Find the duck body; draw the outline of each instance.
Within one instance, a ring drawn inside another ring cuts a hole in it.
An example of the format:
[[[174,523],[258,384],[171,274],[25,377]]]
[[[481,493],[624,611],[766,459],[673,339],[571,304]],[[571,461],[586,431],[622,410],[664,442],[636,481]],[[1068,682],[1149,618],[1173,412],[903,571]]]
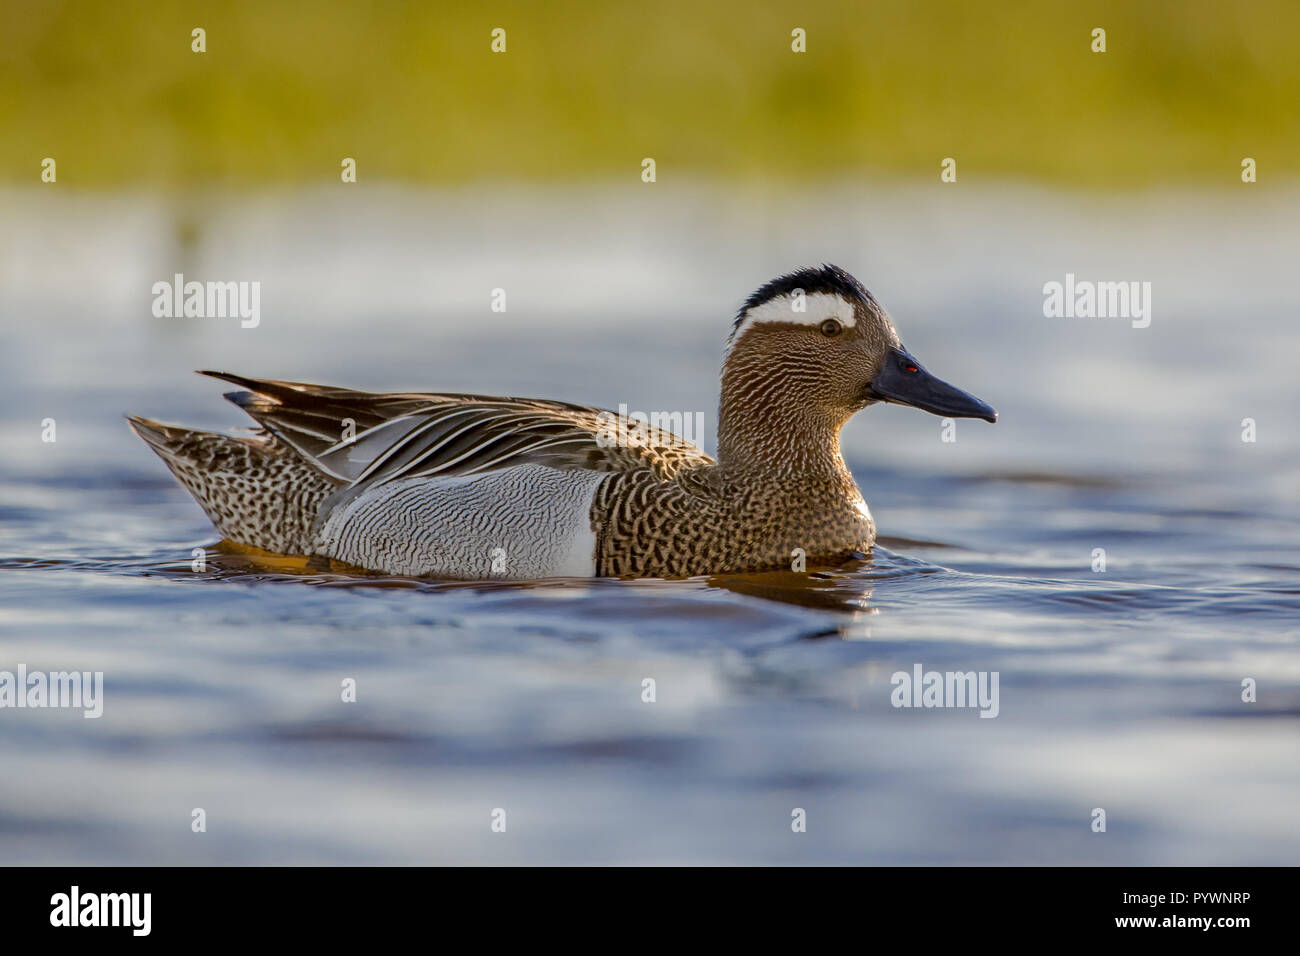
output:
[[[242,436],[199,432],[131,416],[132,427],[161,457],[229,541],[271,552],[327,558],[381,573],[460,579],[575,577],[675,577],[836,564],[873,547],[875,524],[839,450],[838,430],[855,411],[876,401],[904,401],[945,414],[995,417],[989,407],[928,375],[900,347],[887,317],[856,279],[830,265],[781,277],[751,296],[736,321],[724,366],[717,460],[672,433],[644,426],[628,429],[613,413],[570,403],[449,393],[380,393],[205,372],[244,388],[226,396],[258,422],[259,430]],[[784,311],[800,295],[812,312]]]
[[[810,500],[807,488],[729,484],[714,465],[698,466],[664,481],[649,468],[611,474],[587,471],[563,471],[541,465],[525,464],[481,475],[429,480],[415,477],[388,484],[331,510],[312,544],[312,551],[353,565],[402,574],[441,577],[686,577],[700,574],[789,568],[798,555],[811,555],[813,563],[836,564],[871,547],[875,531],[863,503],[854,506],[841,489],[826,488],[824,497]]]

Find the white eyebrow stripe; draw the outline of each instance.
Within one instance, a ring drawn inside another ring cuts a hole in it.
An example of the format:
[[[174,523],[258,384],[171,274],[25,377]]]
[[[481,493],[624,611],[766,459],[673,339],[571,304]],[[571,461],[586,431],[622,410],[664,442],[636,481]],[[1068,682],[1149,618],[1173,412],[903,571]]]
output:
[[[747,311],[742,322],[737,326],[731,339],[732,343],[737,342],[752,325],[762,322],[777,322],[816,326],[830,318],[834,318],[847,328],[855,326],[856,318],[853,304],[833,293],[814,293],[803,297],[804,311],[794,311],[796,299],[792,292],[770,300]]]

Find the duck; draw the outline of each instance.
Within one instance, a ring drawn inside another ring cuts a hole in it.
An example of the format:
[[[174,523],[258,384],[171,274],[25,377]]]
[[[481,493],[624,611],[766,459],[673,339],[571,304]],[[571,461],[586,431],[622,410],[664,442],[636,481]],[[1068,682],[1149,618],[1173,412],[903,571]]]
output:
[[[204,374],[240,387],[224,396],[257,423],[243,435],[204,432],[128,415],[128,423],[190,493],[226,540],[247,548],[382,574],[465,580],[571,578],[679,578],[837,565],[872,552],[876,524],[840,450],[840,430],[855,413],[880,402],[909,406],[941,416],[998,420],[993,407],[929,373],[902,344],[891,317],[860,281],[836,265],[824,264],[782,274],[751,293],[734,316],[721,367],[716,459],[665,428],[621,422],[608,410],[560,401],[437,392],[378,393],[205,370]]]

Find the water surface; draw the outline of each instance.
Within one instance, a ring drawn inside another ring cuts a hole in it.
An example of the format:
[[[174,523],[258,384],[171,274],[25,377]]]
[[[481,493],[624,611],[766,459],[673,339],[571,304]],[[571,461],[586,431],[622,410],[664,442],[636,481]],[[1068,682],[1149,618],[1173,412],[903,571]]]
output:
[[[1300,198],[1179,195],[1102,199],[1019,190],[840,190],[790,195],[610,190],[317,193],[179,201],[12,192],[0,198],[10,228],[0,240],[0,435],[0,668],[103,670],[104,717],[54,710],[0,710],[0,861],[12,863],[1296,863],[1300,770],[1300,443],[1294,425],[1300,296],[1291,282]],[[737,301],[772,274],[826,258],[857,272],[894,314],[905,342],[932,370],[997,406],[998,425],[963,420],[946,443],[938,419],[907,408],[870,409],[845,428],[845,453],[885,537],[869,560],[812,575],[724,576],[677,582],[560,581],[471,585],[328,573],[229,552],[194,504],[120,418],[125,411],[215,429],[243,424],[196,367],[371,388],[501,392],[652,411],[704,411],[712,433],[720,348]],[[199,279],[262,281],[263,323],[152,318],[149,287],[178,271]],[[1043,318],[1041,286],[1065,276],[1153,281],[1153,323]],[[1000,713],[893,708],[890,677],[923,668],[1000,673]],[[487,310],[496,287],[510,295],[505,315]],[[507,833],[490,832],[493,808],[507,810]],[[207,811],[207,833],[190,832],[194,807]],[[792,809],[807,811],[807,833],[791,833]],[[1258,702],[1241,702],[1242,679],[1257,681]],[[339,700],[344,678],[357,681],[357,702]],[[43,419],[57,421],[57,442],[41,442]],[[1106,834],[1089,828],[1097,807],[1107,811]],[[1249,416],[1259,440],[1240,441]]]

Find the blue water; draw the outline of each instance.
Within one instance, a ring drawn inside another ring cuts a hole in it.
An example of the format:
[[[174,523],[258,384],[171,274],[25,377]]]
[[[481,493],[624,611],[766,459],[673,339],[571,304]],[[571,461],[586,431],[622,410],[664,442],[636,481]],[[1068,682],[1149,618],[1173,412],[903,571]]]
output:
[[[436,194],[383,190],[344,202],[327,193],[168,203],[149,197],[1,195],[0,316],[0,669],[104,671],[104,716],[92,721],[73,710],[0,710],[0,863],[1295,863],[1300,857],[1300,443],[1294,423],[1300,294],[1291,285],[1300,196],[1153,196],[1104,199],[1012,189],[952,194],[845,189],[799,197],[663,190],[652,201],[619,190]],[[845,453],[885,537],[869,561],[812,576],[779,573],[666,582],[563,581],[472,585],[328,574],[261,562],[223,549],[200,511],[120,418],[123,411],[215,429],[243,424],[196,367],[388,390],[479,390],[651,410],[704,411],[711,432],[720,349],[736,302],[773,273],[824,258],[855,270],[892,312],[907,345],[934,371],[997,406],[998,425],[964,420],[944,443],[939,419],[900,407],[867,410],[845,429]],[[152,318],[149,286],[174,274],[263,282],[263,323]],[[1041,286],[1065,275],[1154,283],[1153,324],[1043,318]],[[999,711],[893,708],[891,674],[923,669],[999,673]],[[494,287],[510,293],[504,316],[486,308]],[[207,832],[191,832],[193,808],[206,811]],[[807,833],[791,832],[793,809],[806,811]],[[57,441],[41,442],[43,419],[57,421]],[[1092,832],[1093,808],[1106,810],[1107,832]],[[1240,441],[1245,417],[1256,420],[1257,441]],[[344,679],[356,680],[357,701],[340,700]],[[506,833],[491,831],[495,808],[506,810]],[[1244,678],[1256,681],[1257,701],[1242,702]]]

